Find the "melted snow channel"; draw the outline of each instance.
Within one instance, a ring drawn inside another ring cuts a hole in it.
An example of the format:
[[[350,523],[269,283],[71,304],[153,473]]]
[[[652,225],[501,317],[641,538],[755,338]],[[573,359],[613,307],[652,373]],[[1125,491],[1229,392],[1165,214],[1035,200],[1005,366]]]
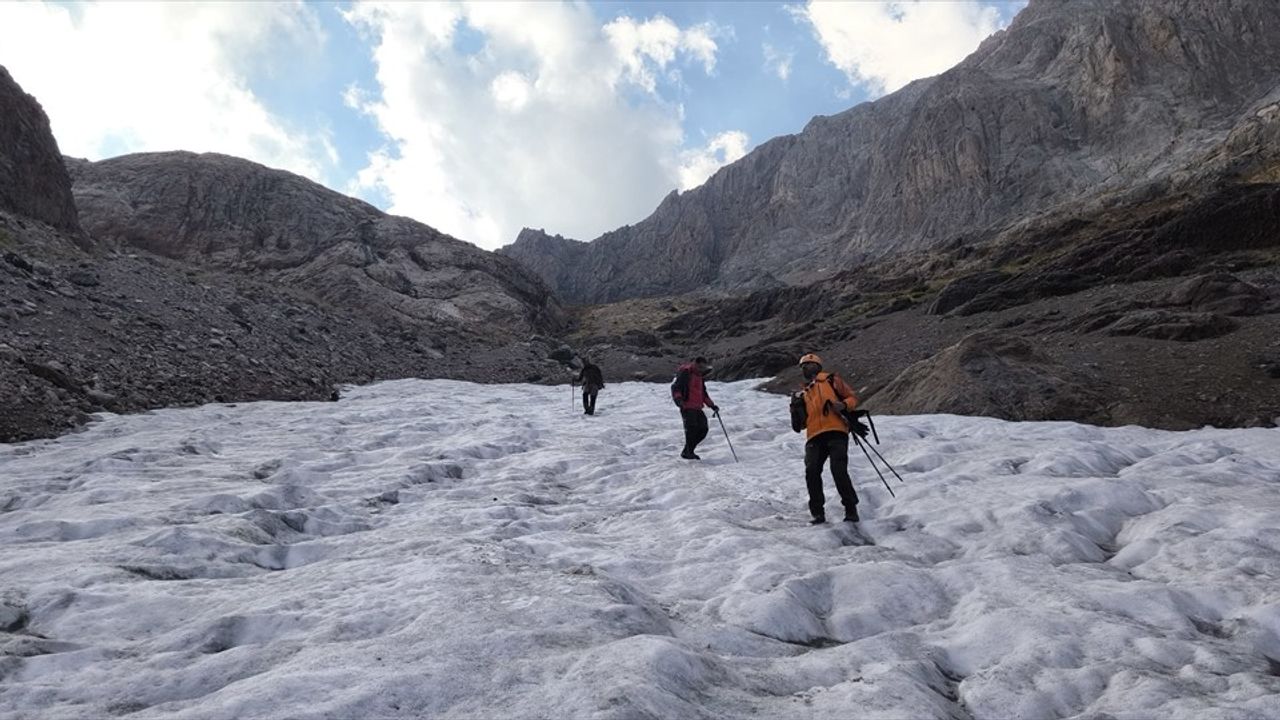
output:
[[[714,420],[701,465],[679,460],[680,423],[662,385],[622,384],[605,389],[596,418],[572,409],[568,387],[480,386],[448,381],[400,381],[354,389],[339,403],[258,403],[107,417],[84,432],[55,440],[0,447],[0,716],[356,717],[738,717],[743,715],[876,718],[1280,717],[1280,430],[1168,432],[936,416],[881,419],[882,451],[906,477],[891,500],[858,452],[851,459],[871,546],[841,527],[807,527],[800,438],[789,431],[785,399],[753,392],[748,382],[714,387],[742,462],[734,465]],[[829,517],[840,515],[829,480]]]

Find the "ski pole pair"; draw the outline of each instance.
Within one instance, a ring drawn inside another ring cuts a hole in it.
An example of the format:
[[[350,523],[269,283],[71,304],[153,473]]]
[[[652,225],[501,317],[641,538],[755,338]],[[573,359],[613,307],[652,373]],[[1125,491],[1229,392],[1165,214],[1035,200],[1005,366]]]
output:
[[[905,482],[900,475],[871,443],[864,443],[865,431],[861,435],[857,432],[851,433],[855,442],[862,450],[875,471],[892,497],[897,497],[881,471],[872,458],[871,452],[880,460],[900,482]],[[858,417],[865,417],[871,434],[876,444],[880,443],[871,414],[864,410],[853,412],[854,423]]]

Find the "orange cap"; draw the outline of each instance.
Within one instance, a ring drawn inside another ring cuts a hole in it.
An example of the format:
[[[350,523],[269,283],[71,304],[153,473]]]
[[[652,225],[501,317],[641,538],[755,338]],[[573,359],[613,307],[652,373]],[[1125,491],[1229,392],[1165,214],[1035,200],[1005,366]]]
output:
[[[808,363],[815,363],[820,366],[824,364],[818,355],[811,353],[801,356],[799,363],[801,365]]]

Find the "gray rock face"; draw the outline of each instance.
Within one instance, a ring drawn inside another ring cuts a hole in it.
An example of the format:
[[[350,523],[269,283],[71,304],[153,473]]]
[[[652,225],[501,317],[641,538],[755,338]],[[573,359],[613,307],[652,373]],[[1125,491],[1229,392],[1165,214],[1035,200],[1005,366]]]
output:
[[[37,100],[23,91],[4,67],[0,66],[0,209],[46,223],[60,230],[79,234],[79,222],[71,190],[71,183],[47,117]]]
[[[517,243],[528,252],[520,257],[519,262],[539,276],[549,287],[558,287],[561,282],[573,284],[580,277],[574,272],[574,267],[586,254],[588,245],[583,242],[565,238],[559,235],[548,235],[545,231],[525,228],[518,234]],[[576,295],[587,288],[566,287],[565,292]]]
[[[802,284],[828,276],[867,258],[983,240],[1033,214],[1057,213],[1176,191],[1194,192],[1220,178],[1250,180],[1275,175],[1280,133],[1280,4],[1253,0],[1142,0],[1120,3],[1109,0],[1034,0],[1012,23],[951,70],[835,116],[815,118],[801,133],[768,141],[742,159],[720,170],[699,189],[668,196],[647,220],[610,232],[584,246],[525,233],[503,252],[535,268],[567,301],[591,303],[715,288],[757,288],[777,283]]]
[[[328,302],[372,313],[388,313],[449,334],[461,333],[498,342],[560,328],[564,315],[547,287],[532,273],[510,259],[487,252],[410,219],[387,215],[368,204],[336,193],[303,178],[225,155],[172,152],[128,155],[99,162],[68,160],[83,226],[97,241],[117,247],[133,247],[204,267],[244,273],[309,290]]]

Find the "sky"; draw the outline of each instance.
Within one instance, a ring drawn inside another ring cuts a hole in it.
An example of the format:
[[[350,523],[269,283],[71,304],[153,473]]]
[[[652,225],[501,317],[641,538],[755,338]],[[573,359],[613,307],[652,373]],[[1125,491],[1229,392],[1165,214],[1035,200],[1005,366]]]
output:
[[[646,217],[667,193],[695,188],[721,167],[771,138],[800,131],[813,116],[834,114],[951,67],[1013,18],[1025,0],[869,1],[800,3],[580,2],[135,3],[131,2],[0,3],[0,63],[45,107],[63,154],[97,160],[132,152],[179,150],[228,153],[296,173],[488,249],[511,243],[523,226],[585,240]]]

